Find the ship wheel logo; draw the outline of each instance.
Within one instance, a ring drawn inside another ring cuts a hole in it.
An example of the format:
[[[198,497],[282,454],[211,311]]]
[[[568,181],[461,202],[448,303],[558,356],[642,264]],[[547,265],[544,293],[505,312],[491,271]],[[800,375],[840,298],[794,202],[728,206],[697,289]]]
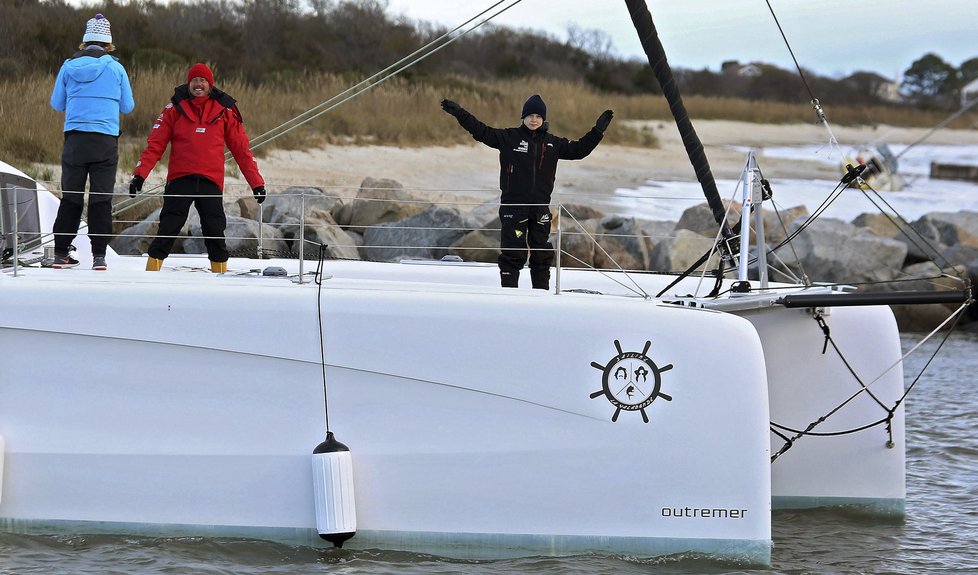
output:
[[[611,419],[615,423],[622,410],[640,412],[645,423],[650,421],[645,409],[659,396],[670,402],[673,397],[661,392],[661,374],[673,368],[672,363],[659,368],[646,354],[651,346],[651,341],[647,341],[642,352],[623,352],[620,342],[616,339],[614,343],[618,353],[605,366],[593,361],[591,366],[602,371],[602,389],[590,394],[592,400],[604,395],[616,409]]]

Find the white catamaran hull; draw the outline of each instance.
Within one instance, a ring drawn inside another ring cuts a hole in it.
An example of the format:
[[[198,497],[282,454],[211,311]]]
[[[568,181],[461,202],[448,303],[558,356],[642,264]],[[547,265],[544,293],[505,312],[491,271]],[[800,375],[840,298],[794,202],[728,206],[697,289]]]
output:
[[[767,390],[763,352],[751,323],[731,315],[640,300],[329,278],[321,286],[259,277],[237,278],[189,274],[24,270],[18,278],[3,276],[0,385],[0,432],[7,444],[0,517],[9,529],[63,525],[124,531],[221,533],[289,539],[316,536],[310,453],[324,433],[324,406],[317,298],[321,298],[330,430],[351,448],[354,459],[358,532],[351,544],[426,549],[465,556],[600,551],[657,554],[689,550],[766,560],[770,543],[770,491]],[[732,374],[725,358],[705,353],[703,332],[738,344],[743,360]],[[637,369],[646,373],[629,392],[617,384]]]
[[[194,259],[172,258],[162,273],[140,272],[143,260],[109,254],[111,272],[22,268],[0,272],[0,526],[6,530],[245,536],[304,542],[319,540],[312,453],[328,427],[352,452],[356,534],[347,545],[423,551],[465,557],[602,552],[646,556],[690,551],[764,564],[771,560],[771,508],[854,504],[902,514],[904,495],[903,410],[894,409],[886,426],[832,437],[793,436],[817,420],[816,432],[843,431],[880,420],[902,395],[899,339],[888,307],[789,309],[777,304],[777,290],[721,298],[637,297],[626,288],[656,295],[672,277],[561,270],[562,293],[500,289],[495,266],[459,263],[381,263],[328,261],[321,284],[297,281],[298,261],[231,260],[228,275],[205,274]],[[52,219],[57,203],[43,189],[36,195],[42,219]],[[289,278],[246,273],[270,265],[287,267]],[[686,278],[669,293],[694,293],[700,281]]]

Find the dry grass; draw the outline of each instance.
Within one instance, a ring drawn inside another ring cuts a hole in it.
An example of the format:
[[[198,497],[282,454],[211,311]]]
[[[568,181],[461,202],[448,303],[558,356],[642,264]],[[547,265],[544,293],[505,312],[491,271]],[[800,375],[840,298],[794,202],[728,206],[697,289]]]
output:
[[[464,143],[471,138],[439,109],[442,97],[455,100],[489,125],[516,126],[522,101],[533,92],[545,96],[552,132],[575,139],[586,132],[603,109],[614,108],[617,118],[640,119],[668,119],[671,113],[660,95],[631,96],[600,93],[584,85],[548,80],[518,80],[479,82],[460,78],[433,78],[423,81],[392,80],[360,94],[344,104],[267,144],[271,147],[298,149],[324,144],[379,144],[403,146]],[[63,115],[52,110],[48,104],[53,75],[34,74],[25,78],[0,80],[0,159],[22,165],[59,163],[62,144]],[[259,144],[268,138],[263,135],[348,89],[361,79],[329,75],[290,75],[256,87],[238,80],[218,78],[218,85],[237,99],[252,140]],[[171,96],[174,86],[184,82],[184,71],[162,69],[131,74],[136,103],[134,112],[123,117],[119,169],[127,173],[135,165],[153,121]],[[740,120],[761,123],[786,123],[815,121],[808,103],[790,104],[694,96],[685,99],[691,118]],[[827,107],[830,121],[839,124],[860,125],[881,123],[898,126],[934,126],[944,118],[945,112],[891,107],[855,108]],[[656,147],[655,135],[625,128],[620,124],[608,133],[606,142]],[[264,145],[256,145],[256,154],[263,155]]]

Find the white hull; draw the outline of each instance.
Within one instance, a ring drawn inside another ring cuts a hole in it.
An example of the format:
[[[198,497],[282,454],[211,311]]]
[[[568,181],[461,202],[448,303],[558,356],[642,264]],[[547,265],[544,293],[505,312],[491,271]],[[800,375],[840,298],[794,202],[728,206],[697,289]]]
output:
[[[770,551],[766,368],[751,324],[734,316],[637,300],[509,292],[496,288],[439,287],[334,278],[323,283],[322,298],[331,430],[351,448],[356,466],[358,534],[350,544],[460,548],[465,555],[601,551],[655,554],[689,549],[756,557]],[[0,433],[8,443],[0,516],[16,527],[78,521],[106,523],[138,530],[174,529],[274,536],[315,536],[310,454],[323,433],[323,389],[316,306],[317,286],[282,279],[217,277],[209,275],[26,270],[20,277],[2,279],[3,301],[19,301],[15,309],[4,308],[0,342],[7,358],[0,370]],[[602,389],[602,366],[617,356],[616,339],[625,352],[641,352],[649,340],[648,357],[662,367],[661,391],[673,399],[656,398],[642,413],[625,411],[612,423],[615,407],[604,397],[589,397]],[[704,330],[739,343],[748,359],[735,375],[724,374],[726,359],[706,360],[699,351]],[[74,301],[71,319],[49,312],[53,301]],[[709,509],[711,517],[685,517],[689,509]],[[73,273],[78,281],[57,281],[58,274]]]
[[[0,273],[0,527],[7,530],[242,536],[304,542],[318,541],[311,454],[328,427],[352,452],[356,534],[347,546],[415,550],[465,558],[597,552],[648,556],[692,551],[765,565],[771,558],[771,508],[855,504],[888,513],[903,513],[904,489],[903,407],[895,410],[888,426],[830,438],[803,437],[772,463],[785,441],[768,429],[771,422],[802,430],[859,391],[860,379],[883,405],[893,406],[903,393],[899,341],[893,315],[886,306],[823,310],[831,334],[859,381],[832,348],[822,354],[825,336],[809,311],[772,305],[776,292],[714,299],[635,297],[625,289],[635,281],[648,295],[658,293],[672,277],[562,270],[561,293],[499,289],[496,266],[457,264],[387,264],[329,261],[322,285],[295,282],[298,261],[232,260],[223,276],[198,271],[199,258],[169,258],[162,273],[140,272],[144,260],[109,254],[110,272],[26,268]],[[862,392],[814,430],[820,432],[857,428],[886,416],[872,396]],[[287,268],[292,277],[265,277],[241,272],[273,264]],[[693,293],[699,280],[687,278],[670,293]],[[41,217],[52,216],[50,195],[39,194]]]

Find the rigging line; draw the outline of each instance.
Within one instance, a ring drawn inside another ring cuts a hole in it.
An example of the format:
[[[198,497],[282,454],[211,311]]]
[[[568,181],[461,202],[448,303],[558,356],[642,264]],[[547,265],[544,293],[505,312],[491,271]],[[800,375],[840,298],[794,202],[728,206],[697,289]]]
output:
[[[811,282],[804,270],[802,263],[794,247],[793,243],[786,241],[776,246],[767,249],[767,255],[777,258],[778,262],[785,267],[785,271],[772,268],[776,272],[791,280],[805,285],[810,286]],[[790,247],[795,261],[800,268],[803,278],[798,278],[791,269],[775,251],[786,243]],[[769,198],[774,208],[774,212],[781,227],[781,231],[788,237],[789,233],[777,203],[773,200],[773,190]],[[766,181],[759,166],[758,165],[757,170],[762,182]],[[756,263],[759,256],[755,256],[749,259],[749,264]],[[815,211],[819,213],[819,210],[824,211],[821,207]],[[824,205],[828,198],[822,201]],[[768,183],[768,190],[771,191],[770,186]],[[764,204],[762,199],[761,205]],[[742,181],[742,177],[738,184]]]
[[[393,64],[301,114],[256,137],[260,142],[251,144],[253,149],[274,140],[330,111],[360,94],[367,91],[443,49],[469,33],[474,31],[518,4],[523,0],[500,0],[487,9],[408,55]],[[472,27],[454,36],[451,36],[482,16],[508,1],[514,2],[499,10]],[[260,139],[303,117],[317,110],[321,110],[275,135]],[[339,97],[343,99],[333,104]],[[420,53],[419,57],[409,60]]]
[[[815,432],[799,430],[780,424],[774,422],[770,422],[770,426],[796,434],[798,437],[803,436],[823,437],[840,436],[860,432],[890,421],[891,417],[888,416],[877,421],[858,427],[840,431],[830,432]],[[778,435],[784,439],[788,439],[779,433]],[[771,431],[777,433],[773,428]]]
[[[321,354],[322,378],[324,397],[324,409],[325,429],[328,435],[329,429],[327,383],[326,370],[324,332],[322,306],[322,291],[324,264],[326,253],[326,244],[320,244],[318,261],[314,280],[317,285],[317,311],[319,330],[319,338]]]
[[[733,198],[736,194],[741,178],[736,186],[721,220],[719,229],[709,250],[682,272],[669,284],[654,297],[661,297],[667,291],[692,274],[699,266],[707,263],[720,249],[721,242],[730,241],[732,246],[735,240],[739,246],[739,236],[740,224],[739,220],[731,229],[727,227],[730,212],[733,205]],[[718,261],[718,267],[715,271],[715,284],[713,290],[706,297],[717,297],[723,280],[724,270],[724,256],[722,252]],[[695,289],[692,296],[697,297],[705,275],[709,271],[708,266],[704,265]]]
[[[828,132],[830,145],[839,146],[838,141],[835,136],[821,107],[819,100],[815,96],[789,42],[781,24],[771,4],[770,0],[765,1],[782,37],[785,45],[795,65],[801,80],[810,97],[810,101],[818,119]]]
[[[700,258],[688,266],[685,271],[680,272],[672,282],[657,293],[655,297],[660,298],[664,294],[686,278],[691,276],[694,271],[702,265],[708,262],[716,251],[716,244],[713,244]],[[719,261],[719,267],[714,272],[716,275],[716,284],[713,289],[714,293],[712,292],[703,297],[716,297],[719,293],[720,288],[723,283],[723,258],[721,257]],[[731,235],[725,236],[731,240],[737,239],[739,232],[737,229],[732,231],[728,231]]]
[[[818,101],[813,92],[806,78],[798,61],[776,14],[769,0],[765,0],[765,1],[783,39],[786,47],[795,65],[803,84],[809,95],[812,102],[814,103]]]
[[[951,264],[944,256],[921,232],[916,229],[894,208],[879,193],[867,183],[868,192],[860,188],[864,195],[877,209],[882,214],[887,217],[892,224],[916,247],[926,254],[929,250],[935,257],[931,257],[931,262],[935,264],[942,271]],[[868,191],[872,192],[875,197],[899,219],[899,223],[871,197]],[[937,257],[942,261],[943,266],[936,261]],[[907,230],[913,231],[913,238]],[[917,240],[921,240],[919,244]]]
[[[258,140],[280,128],[324,106],[378,77],[415,56],[442,41],[493,9],[509,0],[499,0],[498,2],[449,31],[394,63],[379,71],[355,85],[295,117],[268,131],[254,138]],[[487,19],[478,26],[480,26],[505,11],[503,10]],[[426,55],[413,61],[412,65],[428,56]],[[479,28],[477,26],[468,32]],[[516,0],[517,4],[522,0]],[[463,36],[466,32],[457,37]]]
[[[733,191],[724,214],[724,224],[729,225],[730,216],[740,187],[743,182],[743,174],[746,169],[746,162],[745,165],[745,170],[742,170],[739,179],[733,187]],[[716,234],[708,256],[705,262],[708,262],[718,250],[722,240],[724,226],[722,224]],[[709,265],[704,265],[699,277],[696,288],[693,293],[695,297],[699,295],[701,286],[709,269]],[[725,239],[732,241],[735,236],[731,236]],[[722,283],[722,275],[717,279]],[[738,239],[738,246],[739,244],[739,236]]]
[[[783,277],[787,281],[798,284],[802,284],[806,287],[811,287],[811,283],[807,275],[802,272],[802,277],[798,277],[778,254],[774,253],[768,254],[777,259],[777,263],[785,268],[783,269],[774,266],[770,266],[771,271]]]
[[[957,322],[955,318],[959,317],[971,302],[966,302],[947,318],[925,338],[881,372],[878,376],[868,383],[863,388],[856,392],[837,407],[821,418],[819,421],[826,419],[877,382],[885,375],[895,367],[903,362],[909,355],[915,351],[926,341],[945,326],[953,319]],[[814,428],[814,424],[807,429]]]
[[[830,207],[839,197],[844,189],[841,183],[836,187],[816,210],[793,232],[789,234],[779,243],[771,248],[770,251],[774,252],[790,242],[820,217],[822,213]]]
[[[968,301],[960,306],[958,311],[954,315],[955,319],[934,351],[913,381],[908,387],[900,398],[896,402],[894,409],[900,405],[906,398],[928,368],[949,338],[963,314],[963,312],[972,302]]]
[[[857,392],[834,410],[811,424],[804,430],[795,430],[771,421],[770,425],[796,434],[790,438],[772,428],[771,431],[786,441],[784,445],[772,458],[772,462],[793,446],[794,442],[802,436],[828,436],[839,435],[861,431],[891,420],[893,414],[923,375],[949,338],[964,311],[971,302],[967,302],[911,349],[901,356],[899,360],[889,367],[876,379],[863,388],[868,392],[868,385],[871,385],[896,365],[902,362],[939,331],[953,318],[955,319],[940,343],[909,387],[895,403],[892,409],[884,407],[888,413],[888,417],[876,422],[857,428],[842,432],[828,432],[816,433],[811,431],[814,427],[824,421],[836,411],[850,401],[863,390]]]
[[[924,135],[910,144],[898,154],[894,155],[897,160],[913,147],[921,143],[927,139],[937,131],[945,127],[951,122],[962,115],[973,107],[978,106],[978,99],[976,99],[964,106],[963,106],[957,111],[933,128]]]
[[[794,272],[774,250],[774,248],[768,249],[768,254],[778,259],[779,263],[784,266],[789,273],[779,272],[788,277],[804,285],[809,287],[813,284],[804,268],[802,261],[797,252],[793,243],[789,243],[788,246],[792,253],[794,260],[797,264],[802,277],[800,279]],[[788,229],[785,223],[778,205],[774,200],[772,191],[771,201],[774,211],[785,237],[789,235]],[[762,180],[764,179],[762,171],[758,168]]]
[[[824,318],[820,313],[815,313],[815,319],[822,329],[825,335],[826,341],[831,344],[835,352],[846,368],[861,387],[861,391],[865,391],[882,409],[892,414],[886,406],[867,386],[858,375],[848,360],[839,348],[835,341],[831,336],[830,329]]]
[[[646,299],[651,297],[632,276],[622,268],[620,264],[610,255],[569,210],[561,206],[559,209],[568,215],[580,228],[583,232],[594,245],[599,248],[602,252],[634,285],[636,289],[629,288],[620,282],[616,282]],[[568,254],[577,259],[574,255]]]
[[[561,253],[575,260],[586,268],[589,268],[603,276],[627,290],[644,299],[649,299],[648,295],[635,290],[635,289],[621,281],[611,276],[604,270],[593,267],[593,264],[586,262],[573,254],[565,250],[561,250]],[[629,276],[628,272],[622,272],[627,276]],[[571,290],[562,290],[566,292]]]
[[[816,427],[836,413],[861,394],[865,392],[869,392],[869,387],[873,385],[881,379],[895,367],[903,362],[906,357],[920,346],[923,342],[920,343],[883,370],[878,376],[868,383],[864,384],[850,368],[850,371],[860,384],[861,388],[846,399],[837,406],[824,415],[813,421],[807,426],[805,430],[796,433],[794,437],[790,438],[780,450],[772,456],[771,461],[774,461],[788,450],[793,445],[794,441],[798,439],[803,435],[808,434]],[[944,325],[953,317],[960,314],[962,309],[966,306],[962,306],[957,312],[945,320],[937,329]],[[829,337],[828,341],[832,343],[837,353],[842,357],[834,342]],[[893,412],[884,406],[882,407],[891,413]],[[895,410],[896,406],[892,409]]]

